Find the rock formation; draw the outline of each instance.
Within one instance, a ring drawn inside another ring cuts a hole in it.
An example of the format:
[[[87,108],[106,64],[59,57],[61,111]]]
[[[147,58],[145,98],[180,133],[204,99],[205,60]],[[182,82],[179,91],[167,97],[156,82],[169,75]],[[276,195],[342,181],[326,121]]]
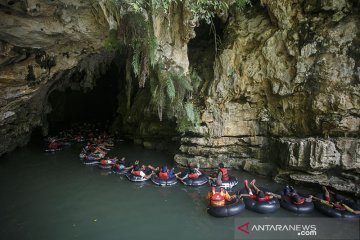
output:
[[[177,163],[184,164],[188,161],[199,164],[203,167],[214,167],[221,161],[226,165],[273,177],[277,181],[293,181],[325,184],[340,190],[360,194],[360,56],[360,5],[358,1],[345,0],[337,1],[333,0],[321,1],[299,0],[294,1],[270,0],[253,1],[253,5],[241,11],[233,6],[225,13],[214,18],[215,34],[205,34],[212,28],[204,22],[199,22],[193,19],[185,4],[172,5],[168,13],[154,11],[152,16],[144,14],[150,22],[157,41],[156,60],[169,69],[197,75],[199,83],[197,89],[191,96],[201,115],[200,125],[180,135],[176,130],[176,118],[170,117],[159,121],[156,111],[148,105],[151,98],[150,88],[146,82],[144,88],[138,87],[129,62],[126,57],[104,49],[104,43],[110,31],[124,28],[118,21],[128,10],[122,8],[117,16],[105,0],[94,1],[40,0],[14,1],[0,0],[0,155],[22,145],[26,144],[34,127],[41,126],[46,134],[47,123],[46,115],[52,110],[47,100],[52,91],[66,88],[89,89],[94,88],[96,78],[108,70],[112,62],[117,61],[124,74],[117,80],[122,83],[119,93],[118,115],[113,124],[114,129],[120,129],[139,143],[147,147],[165,149],[164,143],[180,139],[181,145],[174,159]],[[149,71],[149,78],[158,77],[163,71]]]

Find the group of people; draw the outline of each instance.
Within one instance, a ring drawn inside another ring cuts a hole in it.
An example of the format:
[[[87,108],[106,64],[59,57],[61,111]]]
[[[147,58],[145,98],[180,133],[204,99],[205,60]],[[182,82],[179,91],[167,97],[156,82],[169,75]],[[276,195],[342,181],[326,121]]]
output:
[[[65,146],[70,145],[74,143],[78,143],[88,141],[93,145],[99,144],[103,144],[103,142],[112,143],[117,136],[111,136],[107,131],[101,130],[105,128],[99,124],[91,123],[84,123],[82,124],[74,124],[69,128],[65,130],[61,130],[56,136],[52,136],[45,139],[46,145],[46,150],[61,150]]]
[[[249,184],[247,178],[244,182],[244,186],[248,193],[244,193],[237,195],[230,195],[225,189],[221,187],[222,181],[226,181],[228,179],[228,175],[226,170],[224,170],[224,165],[220,162],[219,167],[218,174],[216,178],[212,178],[215,182],[215,186],[212,187],[207,196],[208,204],[216,207],[225,206],[227,202],[231,202],[233,199],[238,198],[248,197],[256,200],[260,202],[268,201],[274,198],[282,199],[285,196],[289,198],[292,204],[299,205],[305,202],[317,201],[329,207],[333,208],[337,210],[346,211],[350,212],[354,214],[360,214],[360,210],[355,210],[350,207],[341,201],[335,200],[337,199],[330,197],[336,194],[329,190],[323,185],[324,199],[321,199],[312,195],[305,198],[300,196],[297,192],[293,186],[286,185],[280,194],[270,192],[259,189],[256,185],[256,181],[254,178]]]
[[[109,157],[108,153],[114,145],[113,137],[108,134],[105,131],[101,132],[96,126],[86,125],[76,127],[77,130],[71,129],[60,133],[58,137],[48,138],[48,149],[54,149],[63,147],[65,142],[80,142],[86,140],[88,141],[86,145],[82,150],[80,156],[85,161],[96,161],[99,165],[106,166],[111,166],[111,169],[127,171],[133,175],[142,177],[146,180],[151,178],[155,174],[162,180],[167,180],[176,178],[183,182],[186,178],[193,179],[198,179],[203,173],[198,166],[194,166],[188,165],[185,171],[175,173],[174,168],[168,168],[165,164],[161,168],[148,165],[140,165],[138,160],[133,164],[127,163],[124,157],[120,158],[116,157]],[[222,186],[223,182],[229,181],[230,177],[228,171],[221,162],[215,176],[209,177],[209,181],[212,182],[212,186],[207,196],[208,204],[211,206],[221,207],[237,198],[242,198],[247,197],[255,200],[261,202],[269,201],[273,198],[281,199],[285,196],[293,204],[300,205],[306,202],[316,201],[328,207],[343,211],[347,211],[356,214],[360,214],[360,211],[353,209],[344,203],[333,198],[334,193],[323,186],[324,196],[323,200],[310,194],[307,198],[299,195],[293,186],[286,185],[281,193],[276,193],[264,191],[257,187],[255,178],[249,183],[247,179],[244,182],[244,186],[247,192],[236,195],[230,195]],[[96,130],[88,130],[94,128]]]

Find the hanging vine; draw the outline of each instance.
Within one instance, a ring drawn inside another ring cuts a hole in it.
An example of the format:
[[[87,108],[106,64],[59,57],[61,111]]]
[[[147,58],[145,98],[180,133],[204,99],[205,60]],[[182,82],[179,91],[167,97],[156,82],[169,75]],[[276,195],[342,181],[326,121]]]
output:
[[[186,75],[177,70],[169,69],[169,66],[165,67],[161,62],[156,62],[156,54],[157,44],[153,29],[152,17],[155,11],[159,11],[169,15],[171,7],[177,4],[184,4],[191,13],[194,21],[204,20],[208,23],[212,23],[212,20],[216,14],[221,14],[228,10],[229,6],[227,0],[215,0],[211,1],[205,0],[109,0],[107,1],[111,6],[107,11],[107,16],[115,16],[119,26],[115,29],[110,30],[108,37],[105,42],[105,46],[109,49],[117,49],[122,51],[123,55],[128,57],[127,72],[131,64],[132,74],[138,83],[139,87],[145,87],[147,80],[148,82],[151,94],[151,100],[150,104],[157,113],[161,122],[165,113],[168,119],[175,118],[177,122],[178,130],[183,133],[194,127],[198,127],[200,122],[200,117],[199,108],[193,98],[193,94],[197,92],[201,83],[201,79],[194,77],[193,73]],[[133,78],[127,73],[127,95],[128,100],[127,107],[130,107],[131,82]],[[245,5],[250,4],[250,0],[236,0],[231,3],[242,9]],[[213,24],[213,32],[215,28]]]

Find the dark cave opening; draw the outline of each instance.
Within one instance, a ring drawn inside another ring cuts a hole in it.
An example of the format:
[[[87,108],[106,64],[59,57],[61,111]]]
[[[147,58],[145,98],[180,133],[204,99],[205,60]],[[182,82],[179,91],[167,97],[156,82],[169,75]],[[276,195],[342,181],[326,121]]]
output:
[[[119,86],[121,77],[121,69],[118,65],[113,63],[105,74],[97,79],[95,85],[91,90],[85,91],[80,88],[67,87],[65,90],[55,90],[49,95],[48,100],[51,107],[51,111],[47,116],[49,134],[55,134],[59,131],[70,127],[75,124],[90,123],[99,123],[103,128],[108,128],[117,115],[118,104]],[[74,81],[71,78],[70,81]]]
[[[196,37],[189,41],[188,48],[188,55],[190,66],[203,80],[208,81],[213,79],[213,70],[215,58],[217,53],[221,48],[224,33],[225,25],[227,24],[217,17],[212,18],[212,23],[209,24],[204,21],[201,21],[198,27],[195,28]]]

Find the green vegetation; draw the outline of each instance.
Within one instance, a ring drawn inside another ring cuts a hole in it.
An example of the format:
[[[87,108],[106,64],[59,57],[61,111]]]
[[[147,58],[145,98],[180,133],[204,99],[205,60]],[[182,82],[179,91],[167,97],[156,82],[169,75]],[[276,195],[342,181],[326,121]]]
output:
[[[225,11],[229,8],[228,1],[224,0],[175,0],[112,0],[113,3],[123,6],[135,12],[142,12],[147,11],[150,9],[159,10],[168,15],[170,7],[174,4],[186,4],[187,7],[193,15],[194,19],[198,21],[201,20],[205,20],[208,24],[215,15],[216,14],[221,13]],[[251,5],[251,0],[235,0],[234,3],[238,8],[243,9],[247,5]]]
[[[214,0],[210,1],[206,0],[109,0],[110,4],[110,11],[112,11],[114,16],[122,16],[117,19],[119,31],[111,30],[108,37],[105,41],[105,46],[109,49],[118,49],[128,57],[134,77],[138,80],[139,87],[144,87],[148,78],[151,95],[151,105],[158,114],[159,119],[163,120],[163,113],[165,113],[169,119],[174,118],[177,120],[178,131],[183,132],[190,130],[194,127],[198,127],[200,120],[200,114],[197,105],[193,99],[193,95],[198,94],[198,90],[201,84],[201,80],[199,76],[192,71],[190,75],[185,75],[181,72],[173,70],[168,63],[166,67],[163,62],[156,62],[156,54],[157,42],[153,30],[152,15],[157,11],[166,14],[170,14],[171,8],[179,4],[185,4],[185,7],[191,12],[193,20],[197,22],[203,20],[212,25],[215,31],[216,31],[212,20],[216,14],[221,14],[227,11],[229,7],[227,0]],[[235,0],[232,4],[241,9],[246,5],[250,4],[250,0]],[[131,94],[131,89],[133,85],[130,81],[133,77],[127,77],[127,82],[128,94]],[[128,96],[128,106],[129,102],[130,96]]]
[[[190,78],[182,73],[166,70],[163,65],[159,64],[156,68],[157,74],[154,74],[152,78],[150,78],[150,89],[152,97],[151,105],[153,106],[158,113],[159,119],[162,120],[164,111],[169,119],[175,117],[178,125],[178,131],[184,132],[198,126],[200,121],[200,117],[199,111],[191,100],[191,94],[193,91]]]
[[[109,31],[109,35],[108,36],[105,40],[104,44],[105,48],[109,49],[110,50],[114,49],[118,49],[120,48],[120,44],[118,38],[118,32],[115,30],[113,29]]]

